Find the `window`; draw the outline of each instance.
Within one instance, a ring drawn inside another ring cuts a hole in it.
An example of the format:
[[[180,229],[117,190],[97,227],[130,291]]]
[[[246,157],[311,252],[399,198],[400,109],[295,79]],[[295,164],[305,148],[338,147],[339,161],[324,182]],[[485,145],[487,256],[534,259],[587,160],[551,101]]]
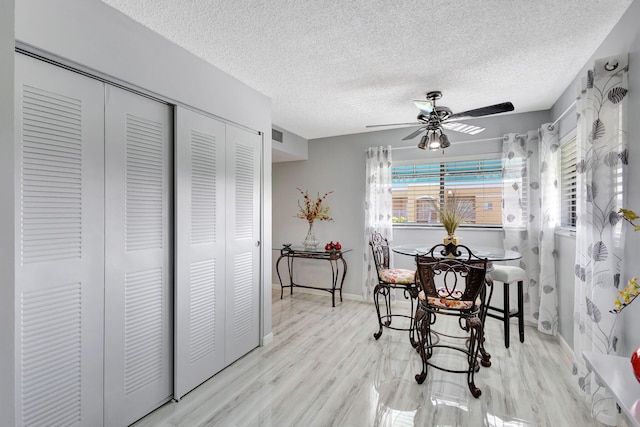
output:
[[[576,152],[576,140],[574,136],[570,141],[562,145],[560,155],[561,167],[560,165],[561,183],[560,191],[561,195],[561,225],[565,227],[576,227],[576,207],[577,185],[576,162],[577,155]]]
[[[437,215],[437,210],[434,204],[434,198],[430,196],[420,197],[416,199],[416,221],[419,222],[433,223],[435,224],[439,223]]]
[[[399,223],[406,222],[408,214],[407,211],[407,201],[408,201],[406,197],[392,197],[392,222]]]
[[[392,168],[392,191],[394,203],[394,218],[400,211],[399,207],[402,199],[404,224],[439,224],[434,201],[444,202],[445,197],[455,197],[469,202],[474,208],[466,224],[489,225],[501,226],[502,222],[502,161],[499,157],[490,159],[452,161],[427,163],[395,164]]]

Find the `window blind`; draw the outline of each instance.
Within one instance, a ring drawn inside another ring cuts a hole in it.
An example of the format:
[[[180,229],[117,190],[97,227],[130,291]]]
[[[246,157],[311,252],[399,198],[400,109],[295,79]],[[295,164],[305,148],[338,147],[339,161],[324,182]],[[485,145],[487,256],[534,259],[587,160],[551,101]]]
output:
[[[477,160],[469,160],[398,165],[392,166],[392,181],[393,215],[395,223],[406,223],[439,224],[437,213],[437,205],[444,203],[445,198],[455,198],[467,202],[474,207],[465,224],[492,225],[502,225],[502,160],[498,158]]]
[[[567,227],[575,227],[576,223],[576,206],[577,186],[576,163],[577,158],[576,145],[576,139],[574,138],[561,146],[560,160],[561,164],[560,168],[561,178],[561,225]]]

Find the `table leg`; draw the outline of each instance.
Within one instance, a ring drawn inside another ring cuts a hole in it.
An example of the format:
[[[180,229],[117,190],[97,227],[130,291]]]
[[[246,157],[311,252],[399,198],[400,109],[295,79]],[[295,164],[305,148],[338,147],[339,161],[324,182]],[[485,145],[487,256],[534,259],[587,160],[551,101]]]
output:
[[[285,255],[281,254],[276,263],[276,267],[275,265],[276,270],[280,285],[281,285],[281,300],[283,297],[283,289],[284,289],[281,276],[280,274],[279,267],[280,262],[284,256]]]

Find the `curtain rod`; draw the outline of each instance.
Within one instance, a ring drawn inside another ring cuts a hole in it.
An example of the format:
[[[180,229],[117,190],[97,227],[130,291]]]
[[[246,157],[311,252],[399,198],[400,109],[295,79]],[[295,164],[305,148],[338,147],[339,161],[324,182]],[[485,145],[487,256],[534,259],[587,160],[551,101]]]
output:
[[[548,130],[550,131],[554,130],[556,124],[570,111],[574,108],[575,108],[577,101],[574,100],[572,104],[552,123],[548,126]]]

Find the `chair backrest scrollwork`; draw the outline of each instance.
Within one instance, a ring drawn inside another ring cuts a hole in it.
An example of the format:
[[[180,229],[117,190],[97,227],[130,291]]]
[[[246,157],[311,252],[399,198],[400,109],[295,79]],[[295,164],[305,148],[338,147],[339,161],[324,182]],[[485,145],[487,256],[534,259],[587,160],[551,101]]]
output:
[[[377,272],[379,272],[384,269],[390,269],[389,247],[388,240],[384,237],[378,232],[373,232],[369,244],[372,250],[372,253]]]
[[[419,280],[426,297],[450,300],[471,302],[475,307],[475,301],[484,289],[488,259],[476,256],[467,246],[450,244],[437,244],[426,253],[416,255],[416,263]]]

